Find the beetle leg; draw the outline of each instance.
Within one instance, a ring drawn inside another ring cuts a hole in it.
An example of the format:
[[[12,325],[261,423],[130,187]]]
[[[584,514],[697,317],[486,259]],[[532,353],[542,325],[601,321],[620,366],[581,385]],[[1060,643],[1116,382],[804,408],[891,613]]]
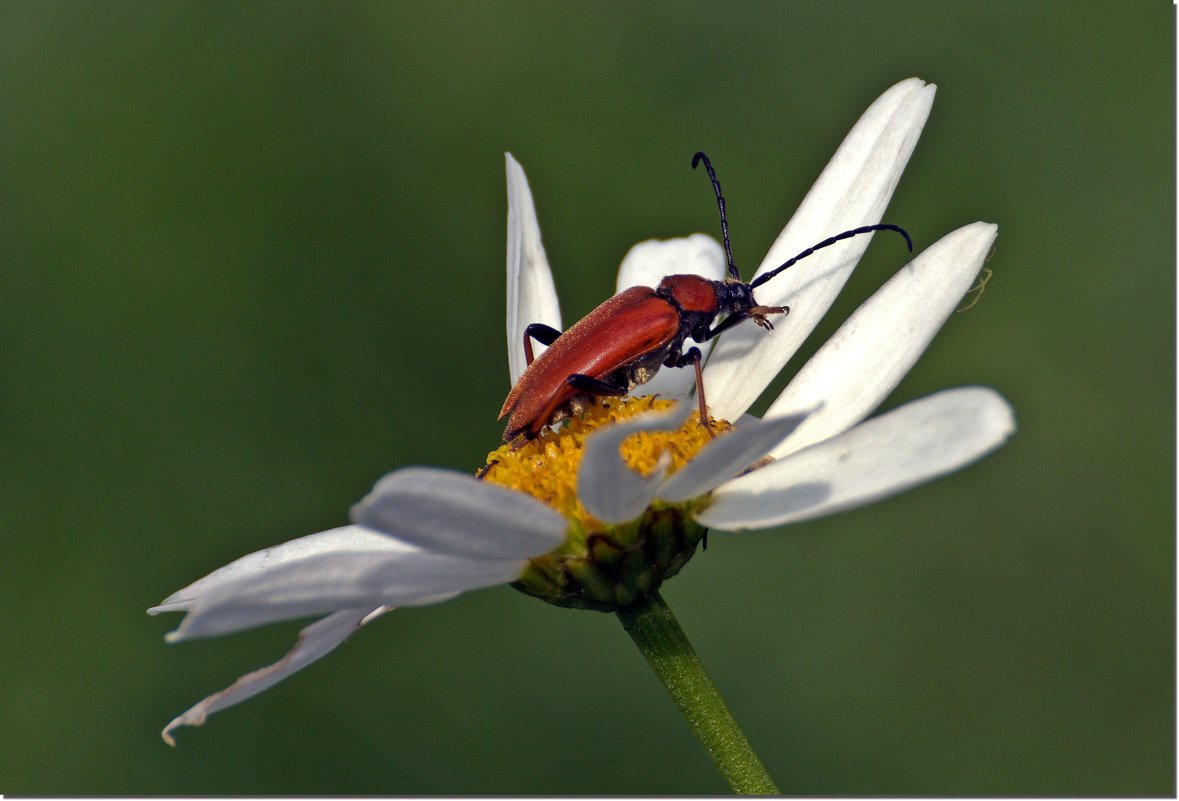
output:
[[[701,332],[702,338],[698,337],[693,333],[693,338],[698,342],[704,342],[712,339],[732,327],[747,319],[747,313],[741,312],[735,312],[730,314],[714,328],[705,330]]]
[[[526,358],[526,365],[530,365],[534,360],[532,341],[533,339],[548,347],[561,335],[560,331],[542,323],[532,323],[525,327],[523,341]]]
[[[702,373],[701,352],[697,347],[692,347],[688,352],[678,359],[673,366],[684,367],[690,364],[694,365],[700,423],[708,432],[711,438],[716,438],[710,425],[709,426]]]
[[[772,330],[773,326],[765,316],[769,314],[789,313],[789,306],[772,307],[762,306],[755,306],[744,312],[735,312],[729,315],[713,329],[702,332],[703,340],[693,334],[693,338],[699,342],[708,341],[734,326],[747,319],[751,319],[759,326]]]
[[[565,380],[569,386],[581,393],[594,396],[624,396],[629,389],[583,374],[576,373],[568,376]]]
[[[766,315],[779,313],[788,314],[790,310],[788,306],[776,307],[754,306],[747,313],[748,317],[754,321],[758,326],[769,330],[773,330],[774,326],[768,319]]]

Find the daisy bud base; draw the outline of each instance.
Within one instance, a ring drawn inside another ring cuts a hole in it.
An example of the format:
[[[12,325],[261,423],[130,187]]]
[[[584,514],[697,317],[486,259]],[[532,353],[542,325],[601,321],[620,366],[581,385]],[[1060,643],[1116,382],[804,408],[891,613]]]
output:
[[[585,551],[581,553],[553,553],[532,559],[522,577],[511,585],[520,591],[559,606],[609,612],[628,606],[657,589],[664,580],[678,573],[693,555],[708,530],[692,521],[683,505],[655,505],[650,506],[636,521],[588,533],[585,538]]]

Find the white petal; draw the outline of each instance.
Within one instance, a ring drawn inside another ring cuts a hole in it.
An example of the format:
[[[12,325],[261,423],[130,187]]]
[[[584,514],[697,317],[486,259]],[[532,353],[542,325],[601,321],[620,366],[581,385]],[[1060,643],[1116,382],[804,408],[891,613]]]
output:
[[[920,134],[932,104],[935,88],[913,77],[894,86],[876,100],[855,125],[766,256],[756,275],[768,272],[821,240],[849,229],[879,222]],[[715,415],[732,421],[749,407],[820,321],[851,273],[873,236],[863,234],[820,251],[756,289],[756,298],[762,305],[789,305],[790,315],[774,320],[776,327],[771,333],[748,323],[723,334],[708,363],[705,378],[708,399]],[[888,233],[890,248],[903,248],[900,238]]]
[[[979,222],[948,234],[903,268],[855,312],[800,371],[767,412],[766,418],[823,403],[823,407],[770,453],[776,458],[836,435],[868,416],[900,382],[972,285],[994,243],[997,232],[995,225]]]
[[[944,391],[908,404],[863,423],[841,435],[798,452],[768,466],[735,479],[714,491],[712,504],[694,516],[701,524],[735,531],[764,528],[834,513],[883,498],[967,465],[999,446],[1015,429],[1013,413],[1006,401],[990,388],[968,387]]]
[[[686,237],[663,240],[648,240],[634,245],[623,258],[618,271],[616,293],[635,285],[655,288],[664,276],[675,274],[695,274],[714,280],[723,280],[726,276],[725,260],[722,247],[714,238],[702,233],[697,233]]]
[[[552,509],[524,494],[457,472],[433,468],[416,467],[397,470],[380,479],[370,493],[352,508],[351,516],[354,521],[435,553],[474,559],[500,560],[526,558],[546,553],[563,542],[566,528],[565,520]]]
[[[160,734],[169,745],[176,745],[171,733],[180,726],[202,726],[208,715],[239,703],[269,688],[328,653],[359,628],[392,608],[381,607],[376,609],[367,608],[342,610],[311,624],[300,632],[297,644],[280,660],[268,666],[242,676],[227,688],[205,698],[168,724]]]
[[[657,497],[668,502],[680,502],[702,495],[737,475],[762,457],[780,440],[799,425],[808,412],[772,420],[753,420],[718,438],[707,445],[690,462],[669,478],[658,490]]]
[[[644,414],[625,422],[606,427],[587,438],[581,464],[578,473],[577,495],[589,513],[606,523],[620,523],[634,519],[648,506],[665,475],[665,468],[661,466],[650,475],[643,476],[627,467],[619,454],[619,447],[625,438],[640,431],[673,430],[680,426],[694,407],[685,402],[665,412]]]
[[[523,333],[526,326],[533,323],[544,323],[560,331],[561,319],[555,286],[544,249],[532,196],[523,169],[511,154],[505,154],[508,198],[507,253],[507,339],[510,379],[513,386],[526,367],[523,346]],[[534,342],[534,354],[542,353],[545,347]]]
[[[721,245],[709,235],[698,233],[686,237],[667,240],[649,240],[637,244],[628,251],[619,268],[616,292],[635,286],[656,287],[663,277],[673,274],[697,274],[713,280],[723,280],[726,276],[725,256]],[[662,367],[651,381],[636,387],[633,394],[637,396],[656,395],[667,397],[685,397],[695,386],[695,371],[691,368],[674,368]],[[694,345],[699,348],[704,359],[708,357],[714,342],[697,343],[689,338],[682,347],[685,352]]]
[[[178,629],[165,637],[169,642],[223,634],[288,619],[324,614],[345,609],[433,602],[463,591],[507,583],[516,580],[528,562],[524,560],[474,560],[417,551],[394,554],[384,552],[323,554],[283,564],[261,575],[226,583],[195,601]]]
[[[413,546],[395,540],[384,534],[357,526],[350,525],[306,536],[244,556],[222,567],[171,595],[158,605],[147,610],[149,614],[187,610],[197,599],[220,586],[241,579],[249,579],[288,562],[326,553],[375,552],[401,553],[416,550]]]

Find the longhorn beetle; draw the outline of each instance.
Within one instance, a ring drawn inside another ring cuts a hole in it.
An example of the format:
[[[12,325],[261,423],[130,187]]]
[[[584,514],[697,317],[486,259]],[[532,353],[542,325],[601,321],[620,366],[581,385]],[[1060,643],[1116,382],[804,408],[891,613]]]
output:
[[[661,366],[694,368],[701,425],[708,427],[700,350],[694,346],[683,352],[685,338],[702,344],[747,319],[768,330],[774,329],[767,315],[789,313],[789,306],[758,306],[752,290],[818,250],[854,236],[877,231],[894,231],[903,236],[911,253],[913,245],[906,230],[891,224],[868,225],[842,232],[808,248],[776,268],[747,283],[742,281],[732,255],[724,197],[709,158],[701,151],[692,157],[692,168],[703,162],[716,197],[729,278],[715,282],[694,274],[666,275],[656,288],[632,286],[607,300],[563,333],[539,322],[526,326],[523,341],[528,366],[506,398],[498,418],[509,417],[503,439],[518,448],[538,436],[544,427],[584,410],[594,396],[621,396],[652,378]],[[532,339],[550,347],[534,360]],[[724,314],[724,318],[713,327],[713,322]]]

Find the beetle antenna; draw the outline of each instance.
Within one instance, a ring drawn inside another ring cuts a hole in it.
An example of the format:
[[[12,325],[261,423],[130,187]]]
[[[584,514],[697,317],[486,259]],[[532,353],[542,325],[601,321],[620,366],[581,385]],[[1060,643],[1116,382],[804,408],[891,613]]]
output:
[[[896,225],[888,224],[875,224],[852,229],[833,236],[805,250],[773,270],[754,279],[749,285],[751,290],[768,281],[797,262],[811,255],[816,251],[841,241],[861,234],[879,231],[894,231],[903,236],[906,242],[909,252],[913,252],[913,244],[910,236],[904,229]]]
[[[727,260],[727,267],[729,275],[736,280],[740,280],[739,272],[732,255],[726,212],[726,206],[719,182],[710,161],[703,151],[694,154],[691,163],[693,170],[702,161],[712,184],[717,200],[720,217],[723,244]]]

